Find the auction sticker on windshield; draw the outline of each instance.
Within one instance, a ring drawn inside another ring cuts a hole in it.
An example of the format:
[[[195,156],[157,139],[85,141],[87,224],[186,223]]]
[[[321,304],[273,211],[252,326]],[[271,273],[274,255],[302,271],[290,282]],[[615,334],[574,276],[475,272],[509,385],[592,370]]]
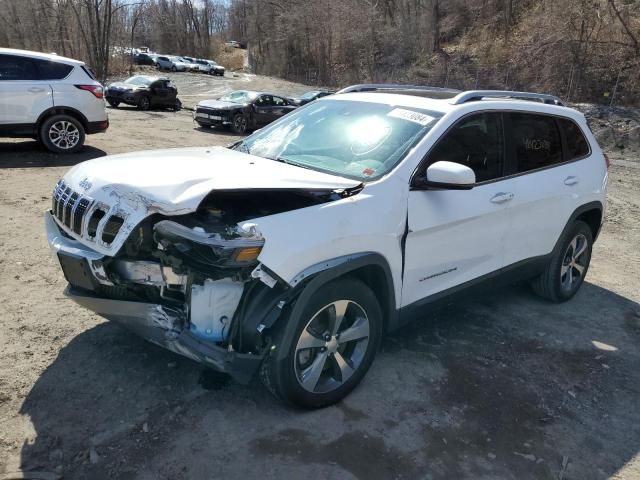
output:
[[[387,116],[398,118],[410,121],[425,126],[432,122],[435,118],[428,115],[422,113],[400,108],[396,108],[388,113],[387,112]]]

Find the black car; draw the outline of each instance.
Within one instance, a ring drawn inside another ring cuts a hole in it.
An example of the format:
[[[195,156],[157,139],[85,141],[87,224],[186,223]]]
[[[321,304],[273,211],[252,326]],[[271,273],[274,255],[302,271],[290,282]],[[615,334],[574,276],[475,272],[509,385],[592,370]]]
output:
[[[270,93],[239,90],[231,93],[216,100],[206,100],[199,103],[194,113],[194,119],[201,127],[228,126],[236,133],[243,134],[250,130],[260,128],[285,115],[297,107],[284,98]]]
[[[144,53],[139,53],[135,54],[133,59],[135,64],[138,65],[154,65],[155,63],[154,58],[148,54]]]
[[[295,104],[293,105],[301,106],[311,102],[319,98],[334,94],[334,91],[322,90],[315,90],[304,93],[302,96],[289,99],[290,103]]]
[[[154,107],[160,107],[171,108],[177,111],[181,109],[181,103],[177,96],[177,88],[168,78],[142,75],[136,75],[122,82],[116,82],[109,85],[105,91],[104,95],[107,101],[112,107],[117,108],[120,103],[136,106],[142,110],[147,110]]]

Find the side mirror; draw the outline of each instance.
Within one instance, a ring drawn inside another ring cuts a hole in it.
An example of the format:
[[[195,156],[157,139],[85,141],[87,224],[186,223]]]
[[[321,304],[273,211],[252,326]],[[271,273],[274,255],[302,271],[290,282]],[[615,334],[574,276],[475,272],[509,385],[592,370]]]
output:
[[[423,190],[435,189],[464,190],[468,190],[474,187],[476,180],[474,171],[468,167],[457,163],[445,161],[438,161],[427,168],[426,176],[418,179],[414,183],[414,189]]]

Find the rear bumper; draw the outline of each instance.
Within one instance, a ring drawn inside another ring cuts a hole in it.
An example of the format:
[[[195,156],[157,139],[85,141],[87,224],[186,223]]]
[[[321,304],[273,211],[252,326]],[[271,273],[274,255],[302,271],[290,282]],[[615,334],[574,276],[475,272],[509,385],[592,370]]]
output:
[[[94,122],[88,122],[86,132],[88,134],[104,133],[108,128],[109,126],[109,121],[108,119],[104,121]]]
[[[208,366],[218,371],[227,373],[240,383],[248,383],[260,366],[264,357],[259,355],[244,354],[229,350],[201,340],[191,334],[184,326],[186,322],[186,315],[181,308],[158,304],[118,300],[103,298],[69,285],[64,293],[78,304],[110,320],[119,324],[141,337],[155,344]]]

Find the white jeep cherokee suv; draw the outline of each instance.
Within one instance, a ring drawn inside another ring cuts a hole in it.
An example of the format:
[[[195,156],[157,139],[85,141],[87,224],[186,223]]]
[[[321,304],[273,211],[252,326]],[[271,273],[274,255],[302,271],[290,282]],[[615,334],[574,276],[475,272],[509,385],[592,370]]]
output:
[[[36,138],[49,150],[56,153],[69,153],[77,151],[83,146],[86,134],[104,132],[109,126],[103,95],[103,87],[94,77],[91,71],[83,62],[54,55],[28,51],[0,48],[0,137]]]
[[[230,147],[193,148],[125,154],[96,159],[75,166],[55,185],[51,211],[45,214],[49,242],[70,285],[65,293],[78,303],[152,341],[246,382],[257,372],[277,397],[303,407],[321,407],[338,401],[357,385],[369,368],[383,336],[446,295],[488,279],[517,276],[531,279],[537,293],[554,302],[569,300],[582,285],[603,217],[607,179],[607,162],[581,114],[551,96],[517,92],[478,91],[462,92],[424,87],[367,85],[350,87],[297,110]]]

